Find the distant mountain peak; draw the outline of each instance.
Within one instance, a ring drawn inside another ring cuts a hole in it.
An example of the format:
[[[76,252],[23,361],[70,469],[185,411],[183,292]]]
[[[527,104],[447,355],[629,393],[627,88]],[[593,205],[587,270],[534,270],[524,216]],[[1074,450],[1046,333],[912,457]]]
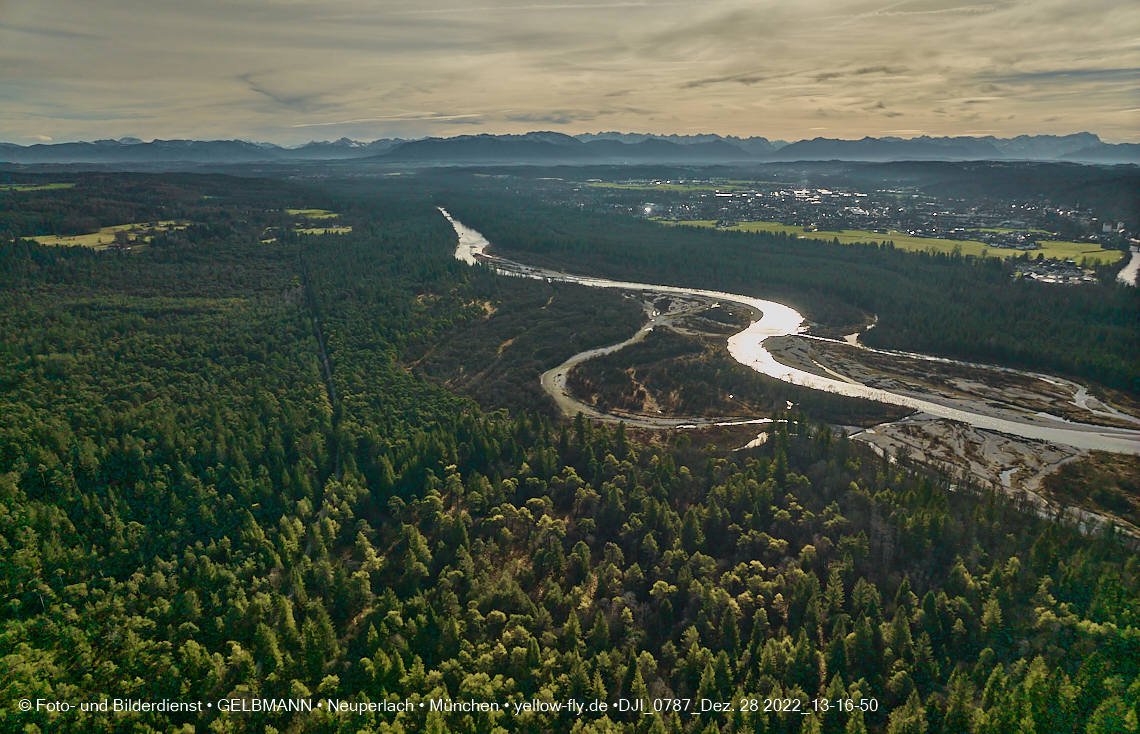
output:
[[[377,162],[586,163],[690,164],[840,160],[845,161],[966,160],[1070,160],[1100,163],[1136,163],[1136,146],[1104,144],[1096,134],[1085,132],[1068,135],[1021,135],[1013,138],[977,137],[865,137],[855,140],[818,137],[789,144],[757,136],[746,138],[705,133],[692,135],[606,132],[572,135],[551,131],[534,131],[522,134],[495,135],[484,133],[413,140],[381,139],[366,143],[343,137],[335,141],[315,141],[286,148],[272,143],[235,140],[204,141],[183,139],[143,141],[135,137],[72,143],[0,144],[0,161],[24,164],[53,163],[112,164],[227,163],[341,160],[370,158]]]

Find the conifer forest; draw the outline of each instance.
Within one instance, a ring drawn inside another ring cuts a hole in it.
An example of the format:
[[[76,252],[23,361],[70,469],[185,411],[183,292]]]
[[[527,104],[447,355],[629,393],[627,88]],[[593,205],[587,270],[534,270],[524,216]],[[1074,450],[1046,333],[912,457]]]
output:
[[[834,424],[870,425],[902,416],[897,408],[782,383],[662,334],[582,368],[571,388],[603,390],[630,365],[691,412],[729,391],[771,421],[767,440],[745,449],[728,428],[653,430],[562,414],[538,378],[579,352],[629,339],[646,319],[641,305],[617,291],[507,276],[455,259],[456,235],[441,206],[515,260],[594,275],[730,291],[786,302],[835,333],[877,315],[868,346],[1051,373],[1140,400],[1140,297],[1107,274],[1095,285],[1051,288],[1010,278],[1016,261],[796,240],[783,234],[716,232],[544,202],[517,179],[428,169],[402,176],[302,178],[179,173],[1,173],[0,212],[0,731],[28,734],[75,733],[582,734],[1102,734],[1140,731],[1140,578],[1135,538],[1110,525],[1091,531],[961,474],[870,450]],[[33,239],[76,237],[128,223],[138,224],[104,247],[50,245]]]

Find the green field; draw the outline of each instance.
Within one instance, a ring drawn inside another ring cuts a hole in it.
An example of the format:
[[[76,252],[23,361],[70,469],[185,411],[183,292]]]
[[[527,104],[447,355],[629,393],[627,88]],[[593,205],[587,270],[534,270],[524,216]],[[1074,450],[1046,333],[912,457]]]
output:
[[[65,189],[74,187],[75,183],[51,183],[38,185],[30,184],[8,184],[0,185],[0,190],[9,191],[26,192],[52,190]]]
[[[1030,251],[1031,257],[1039,253],[1044,253],[1046,257],[1057,259],[1072,259],[1078,262],[1083,258],[1095,259],[1107,264],[1115,263],[1124,257],[1125,253],[1118,250],[1106,250],[1091,242],[1047,241],[1040,241],[1041,249]]]
[[[338,213],[329,210],[317,209],[287,209],[286,212],[291,215],[304,217],[310,219],[325,219],[339,217]]]
[[[300,228],[293,231],[299,233],[316,235],[333,234],[344,234],[352,231],[352,227],[328,227],[326,228]]]
[[[1116,250],[1104,250],[1092,243],[1081,243],[1054,241],[1041,242],[1041,249],[1027,251],[1009,250],[994,248],[976,240],[953,240],[915,237],[894,231],[884,234],[860,230],[826,231],[805,232],[802,227],[769,222],[746,222],[725,229],[741,231],[784,232],[802,239],[813,239],[829,241],[837,239],[843,244],[850,244],[892,241],[897,248],[912,251],[931,251],[949,253],[958,250],[964,255],[1003,257],[1007,258],[1027,253],[1032,257],[1042,254],[1051,259],[1097,260],[1106,264],[1114,263],[1123,257],[1123,252]],[[680,225],[715,227],[717,222],[710,220],[693,220],[674,223]]]
[[[132,243],[147,242],[156,234],[187,227],[189,223],[173,221],[161,221],[156,223],[136,223],[117,225],[102,228],[97,232],[89,234],[63,237],[47,235],[36,236],[31,238],[40,244],[48,246],[76,246],[87,247],[97,250],[104,250],[114,244],[117,231],[127,232]]]

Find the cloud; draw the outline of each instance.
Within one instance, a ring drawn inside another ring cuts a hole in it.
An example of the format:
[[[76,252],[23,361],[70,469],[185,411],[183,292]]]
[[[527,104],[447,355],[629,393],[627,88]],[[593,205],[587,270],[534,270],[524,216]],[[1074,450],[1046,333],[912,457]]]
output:
[[[271,91],[262,84],[253,79],[253,73],[239,74],[238,79],[243,83],[247,85],[250,90],[271,100],[281,107],[302,111],[309,111],[320,106],[318,101],[325,95],[321,92],[299,93],[292,93]]]
[[[562,11],[633,8],[655,8],[671,5],[684,5],[684,3],[616,2],[612,3],[550,4],[479,6],[405,10],[401,12],[411,15],[442,15],[466,13],[478,13],[496,11],[527,12],[538,11]]]
[[[305,123],[290,125],[294,128],[316,127],[357,124],[375,122],[403,122],[422,121],[426,122],[455,121],[465,121],[469,118],[477,118],[481,116],[474,114],[452,115],[419,114],[402,114],[386,116],[375,117],[329,122]]]
[[[878,66],[876,67],[867,67],[851,70],[839,70],[819,72],[815,77],[815,81],[819,82],[823,82],[835,79],[851,77],[863,76],[871,74],[900,75],[906,73],[906,69],[883,66]]]
[[[549,114],[523,114],[506,116],[505,119],[514,122],[518,122],[544,124],[565,125],[575,122],[587,122],[594,119],[595,115],[590,114],[576,113],[557,112]]]
[[[1128,68],[1091,69],[1087,68],[1069,69],[1056,69],[1045,71],[997,74],[993,77],[994,81],[1009,83],[1042,82],[1053,82],[1073,80],[1083,80],[1113,82],[1119,81],[1135,86],[1140,78],[1140,67]]]
[[[55,39],[76,40],[104,40],[104,36],[70,30],[39,27],[20,26],[6,23],[0,23],[0,31],[27,34]]]
[[[948,8],[929,10],[899,10],[885,9],[855,16],[855,19],[864,19],[881,18],[894,16],[899,17],[929,15],[940,15],[954,13],[988,13],[998,9],[997,5],[968,5]],[[898,7],[908,3],[899,3],[888,8]]]
[[[686,82],[680,86],[685,89],[690,89],[729,82],[737,83],[745,85],[753,85],[767,80],[767,77],[760,74],[752,73],[748,74],[737,74],[693,80]]]
[[[539,124],[572,133],[603,116],[609,128],[665,133],[696,127],[726,134],[792,138],[825,121],[836,137],[875,135],[888,115],[897,128],[958,135],[969,129],[994,129],[996,134],[1067,132],[1118,125],[1120,139],[1140,139],[1131,111],[1137,104],[1135,56],[1140,4],[1108,0],[975,1],[757,0],[651,1],[442,0],[429,4],[408,0],[266,0],[175,2],[56,0],[52,3],[10,3],[0,6],[0,131],[17,138],[42,134],[58,139],[120,137],[123,119],[144,138],[217,137],[302,142],[309,128],[336,127],[336,134],[362,137],[447,135],[474,124],[496,132],[524,132]]]

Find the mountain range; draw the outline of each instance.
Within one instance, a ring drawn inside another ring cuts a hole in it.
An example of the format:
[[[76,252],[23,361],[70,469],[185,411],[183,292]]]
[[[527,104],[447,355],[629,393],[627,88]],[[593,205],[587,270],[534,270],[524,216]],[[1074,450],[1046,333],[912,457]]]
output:
[[[1029,160],[1101,163],[1140,163],[1140,144],[1105,144],[1097,135],[1086,132],[1063,136],[1044,135],[1009,138],[971,137],[864,138],[859,140],[818,138],[789,143],[758,137],[743,138],[717,135],[669,136],[612,132],[571,136],[554,132],[534,132],[521,135],[466,135],[449,138],[383,139],[365,143],[344,138],[333,142],[315,141],[294,148],[239,140],[155,140],[148,143],[136,138],[25,146],[0,142],[0,162],[23,164],[78,164],[240,163],[306,161],[356,161],[378,163],[446,164],[450,163],[633,164],[660,163],[677,164],[819,161],[984,160]]]

